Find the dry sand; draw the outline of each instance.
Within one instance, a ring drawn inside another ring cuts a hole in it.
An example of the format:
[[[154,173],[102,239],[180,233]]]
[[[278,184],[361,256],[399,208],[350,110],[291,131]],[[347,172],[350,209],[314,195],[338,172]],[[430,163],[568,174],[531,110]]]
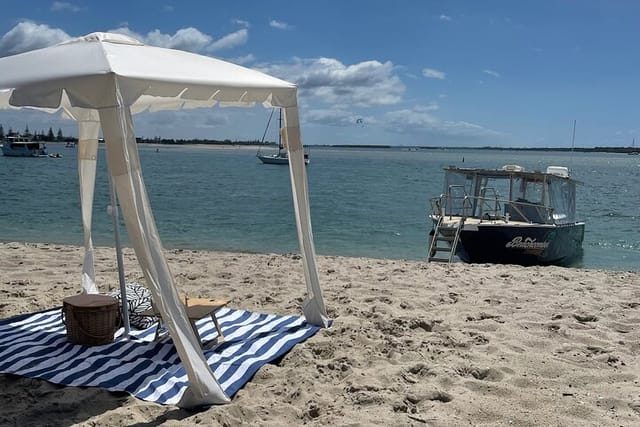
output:
[[[150,403],[97,389],[62,387],[38,380],[0,374],[0,425],[141,425],[361,425],[527,425],[534,426],[557,425],[640,426],[640,273],[545,267],[524,268],[515,266],[443,264],[326,256],[317,260],[326,303],[335,324],[292,350],[275,364],[265,365],[229,404],[195,412]],[[194,296],[232,299],[231,306],[265,313],[297,314],[305,290],[299,256],[172,250],[166,253],[180,290]],[[62,298],[78,292],[82,250],[78,247],[44,244],[0,243],[0,314],[2,318],[61,305]],[[114,249],[97,249],[96,276],[104,291],[118,287]],[[131,250],[125,251],[128,281],[143,279]]]

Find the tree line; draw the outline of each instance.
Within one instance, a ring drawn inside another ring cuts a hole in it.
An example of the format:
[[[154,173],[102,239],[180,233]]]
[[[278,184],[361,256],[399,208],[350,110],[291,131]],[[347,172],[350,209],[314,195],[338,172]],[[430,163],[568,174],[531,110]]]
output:
[[[251,140],[243,141],[226,139],[222,140],[196,139],[176,139],[156,137],[150,138],[136,137],[138,143],[147,143],[172,145],[195,144],[228,145],[277,145],[277,143],[269,141]],[[60,127],[56,134],[51,127],[46,133],[44,130],[31,132],[27,125],[23,133],[15,131],[10,127],[6,133],[2,124],[0,124],[0,142],[9,136],[24,136],[29,138],[34,141],[53,142],[78,142],[77,137],[69,136],[64,135]],[[98,142],[104,142],[101,137]]]
[[[194,145],[261,145],[268,146],[277,145],[277,142],[254,140],[236,140],[226,139],[222,140],[208,139],[178,139],[157,137],[151,138],[137,137],[136,139],[137,143],[142,144],[148,143],[153,144],[178,145],[183,145],[185,144]]]
[[[0,124],[0,140],[4,140],[5,137],[16,136],[22,136],[27,137],[35,141],[56,142],[77,142],[77,138],[64,135],[60,127],[57,132],[55,134],[51,126],[46,133],[44,130],[32,132],[27,125],[22,133],[15,131],[10,127],[6,134],[2,124]]]

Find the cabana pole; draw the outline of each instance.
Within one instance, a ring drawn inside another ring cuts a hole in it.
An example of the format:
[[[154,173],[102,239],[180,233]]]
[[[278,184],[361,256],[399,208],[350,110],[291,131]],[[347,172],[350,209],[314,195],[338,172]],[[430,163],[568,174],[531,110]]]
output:
[[[121,296],[121,307],[124,330],[124,338],[128,340],[130,333],[130,328],[128,304],[125,281],[124,266],[119,229],[119,219],[117,199],[111,175],[108,174],[109,189],[110,193],[110,211],[109,213],[112,219],[114,230],[115,245],[118,271],[119,284]]]

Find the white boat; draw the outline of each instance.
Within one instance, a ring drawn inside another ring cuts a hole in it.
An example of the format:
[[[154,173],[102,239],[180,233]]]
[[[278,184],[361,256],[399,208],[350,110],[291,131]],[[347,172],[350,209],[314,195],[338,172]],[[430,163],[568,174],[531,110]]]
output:
[[[2,151],[4,156],[17,157],[47,157],[46,145],[42,142],[32,141],[29,137],[16,135],[6,137],[2,146]]]
[[[281,134],[282,133],[278,132],[278,151],[274,153],[267,154],[263,153],[261,149],[257,152],[256,156],[265,164],[289,165],[289,160],[287,150],[284,149],[281,138]],[[273,115],[273,109],[268,121],[267,126],[263,135],[261,143],[264,143],[264,139]],[[308,151],[304,151],[304,161],[305,165],[309,165],[309,155]],[[282,119],[282,110],[280,109],[279,125],[279,129],[281,129]]]

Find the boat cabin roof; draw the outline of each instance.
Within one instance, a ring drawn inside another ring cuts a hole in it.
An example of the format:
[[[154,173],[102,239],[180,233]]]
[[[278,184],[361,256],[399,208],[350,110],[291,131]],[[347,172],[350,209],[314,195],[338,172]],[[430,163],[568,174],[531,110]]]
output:
[[[476,175],[491,178],[509,178],[518,177],[526,181],[533,182],[543,182],[550,179],[554,179],[569,181],[580,182],[570,177],[568,168],[557,166],[549,166],[545,172],[539,171],[526,171],[523,167],[516,165],[506,165],[499,169],[479,168],[466,168],[451,165],[443,169],[448,173],[460,174],[470,176]]]
[[[447,197],[446,208],[449,214],[461,213],[465,216],[481,218],[488,213],[490,217],[501,217],[507,214],[514,220],[521,217],[527,222],[544,223],[570,223],[575,221],[576,185],[579,182],[570,178],[568,168],[559,166],[549,166],[545,172],[537,171],[525,171],[523,167],[516,165],[507,165],[499,169],[471,168],[462,168],[451,166],[445,168],[445,182],[443,195]]]
[[[26,136],[14,135],[10,135],[5,138],[7,142],[16,143],[28,143],[33,142],[31,138]]]
[[[37,144],[41,146],[45,145],[45,141],[34,141],[31,137],[27,136],[17,135],[11,135],[4,138],[4,142],[11,145],[16,146],[28,145]]]

